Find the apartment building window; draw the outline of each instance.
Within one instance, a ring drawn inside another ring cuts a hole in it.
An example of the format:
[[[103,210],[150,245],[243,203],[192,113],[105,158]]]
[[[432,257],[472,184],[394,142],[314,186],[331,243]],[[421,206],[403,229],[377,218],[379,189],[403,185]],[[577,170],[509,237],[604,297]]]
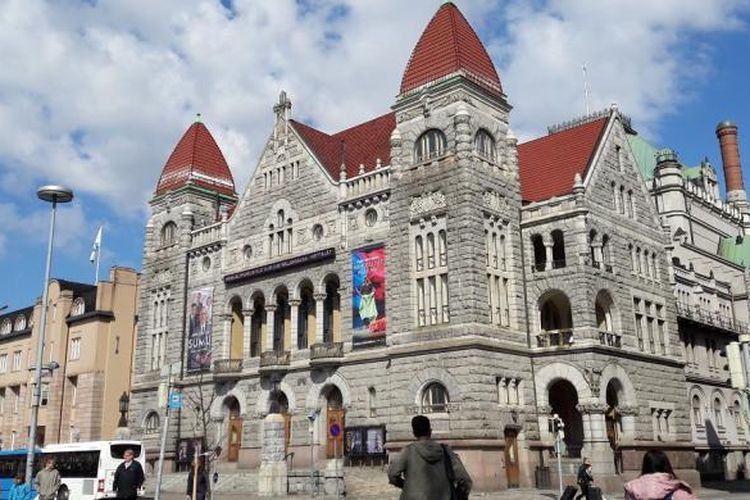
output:
[[[4,354],[0,355],[0,373],[4,373],[7,372],[8,359],[8,355],[7,354]]]
[[[77,337],[72,339],[71,338],[70,353],[69,360],[76,360],[80,359],[81,339],[80,337]]]
[[[42,382],[41,386],[40,397],[40,402],[41,406],[47,406],[49,399],[49,393],[50,387],[49,382]]]
[[[70,401],[70,406],[75,407],[77,403],[78,376],[68,377],[69,388],[69,392],[68,390]]]
[[[13,412],[18,413],[20,408],[21,402],[20,403],[21,395],[21,386],[12,386],[11,391],[13,399]]]
[[[448,323],[450,318],[449,305],[447,247],[447,237],[444,218],[432,220],[429,226],[422,224],[412,226],[412,235],[414,254],[412,258],[412,267],[414,271],[416,301],[416,321],[418,326],[423,326],[442,323]],[[424,254],[425,246],[427,255],[426,262]]]
[[[639,349],[654,354],[666,354],[666,329],[663,305],[635,297],[633,303],[636,335]]]
[[[22,358],[22,351],[15,351],[13,355],[12,371],[19,371],[21,370]]]

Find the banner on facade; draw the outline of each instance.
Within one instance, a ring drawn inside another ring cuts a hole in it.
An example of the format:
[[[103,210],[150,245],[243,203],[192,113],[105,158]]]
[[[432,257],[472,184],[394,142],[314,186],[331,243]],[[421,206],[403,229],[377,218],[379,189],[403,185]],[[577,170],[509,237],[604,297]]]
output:
[[[386,265],[386,258],[384,246],[374,248],[356,250],[352,252],[352,291],[353,347],[365,347],[384,344],[387,324],[385,295]]]
[[[187,357],[187,371],[209,369],[212,361],[212,314],[213,288],[204,288],[191,291],[189,298]]]

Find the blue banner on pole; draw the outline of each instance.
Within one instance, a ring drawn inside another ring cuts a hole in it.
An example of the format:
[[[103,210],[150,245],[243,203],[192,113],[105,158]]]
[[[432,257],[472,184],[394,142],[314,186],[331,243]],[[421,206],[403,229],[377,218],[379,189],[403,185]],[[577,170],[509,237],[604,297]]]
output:
[[[183,405],[183,394],[180,392],[172,392],[169,394],[168,407],[171,409],[182,409]]]

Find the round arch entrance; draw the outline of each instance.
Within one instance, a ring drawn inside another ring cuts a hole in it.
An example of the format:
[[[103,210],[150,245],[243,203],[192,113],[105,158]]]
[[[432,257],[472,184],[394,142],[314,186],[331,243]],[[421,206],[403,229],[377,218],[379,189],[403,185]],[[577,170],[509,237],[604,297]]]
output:
[[[552,414],[558,414],[565,424],[563,446],[561,452],[563,456],[574,458],[580,458],[584,440],[583,423],[581,414],[577,408],[578,402],[578,394],[573,384],[566,380],[561,379],[554,382],[549,386],[548,391],[549,403],[552,409]]]
[[[224,400],[223,405],[227,428],[227,462],[237,462],[239,457],[239,451],[241,446],[242,432],[242,421],[239,402],[234,396],[229,396]]]
[[[345,414],[342,394],[338,387],[331,385],[323,392],[326,402],[326,433],[327,437],[326,450],[326,458],[334,458],[342,456],[343,452],[343,437],[345,425]],[[334,426],[338,426],[339,431],[337,435],[332,431]]]

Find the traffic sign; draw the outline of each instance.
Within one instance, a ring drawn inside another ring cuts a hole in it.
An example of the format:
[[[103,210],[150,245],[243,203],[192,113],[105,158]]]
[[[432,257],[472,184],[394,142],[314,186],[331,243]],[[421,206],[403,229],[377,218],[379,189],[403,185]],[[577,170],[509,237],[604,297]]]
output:
[[[333,423],[329,428],[331,436],[335,437],[339,436],[341,432],[341,428],[339,424],[337,423]]]

